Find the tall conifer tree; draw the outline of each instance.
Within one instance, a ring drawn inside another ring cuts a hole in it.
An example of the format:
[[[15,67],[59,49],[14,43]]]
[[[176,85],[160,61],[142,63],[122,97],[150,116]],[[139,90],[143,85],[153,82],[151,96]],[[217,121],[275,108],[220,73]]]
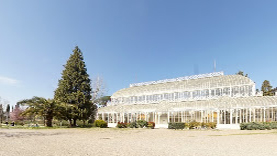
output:
[[[273,96],[274,95],[272,91],[272,86],[271,86],[269,81],[268,80],[264,80],[263,85],[262,83],[261,91],[263,91],[263,96]]]
[[[55,92],[54,99],[62,103],[65,109],[63,115],[65,119],[69,120],[71,125],[76,127],[76,120],[82,120],[84,121],[89,119],[93,112],[93,106],[91,92],[92,91],[91,86],[91,81],[89,77],[81,50],[76,46],[68,60],[62,73],[62,78],[59,80],[58,87]],[[73,125],[72,124],[72,119],[73,121]]]

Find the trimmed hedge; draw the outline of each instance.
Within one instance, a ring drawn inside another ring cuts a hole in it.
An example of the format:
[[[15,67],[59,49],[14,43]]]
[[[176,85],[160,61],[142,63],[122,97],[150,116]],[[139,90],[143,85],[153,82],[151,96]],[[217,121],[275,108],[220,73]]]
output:
[[[169,123],[168,125],[168,129],[184,129],[185,127],[185,123],[179,122],[175,122],[177,123]]]
[[[142,120],[137,120],[139,121],[128,123],[118,122],[117,124],[117,128],[144,128],[146,127],[153,128],[155,127],[155,123],[153,122],[149,122]]]
[[[107,122],[106,122],[103,120],[96,120],[94,123],[95,127],[106,128],[107,128],[108,125]]]
[[[203,128],[214,129],[216,128],[216,123],[214,122],[202,123],[194,121],[193,121],[189,123],[177,122],[173,123],[169,123],[168,125],[168,129],[182,129],[186,128],[193,129]]]
[[[241,123],[240,125],[240,129],[243,130],[265,130],[265,129],[269,130],[273,129],[277,129],[277,122],[250,122],[248,123]]]

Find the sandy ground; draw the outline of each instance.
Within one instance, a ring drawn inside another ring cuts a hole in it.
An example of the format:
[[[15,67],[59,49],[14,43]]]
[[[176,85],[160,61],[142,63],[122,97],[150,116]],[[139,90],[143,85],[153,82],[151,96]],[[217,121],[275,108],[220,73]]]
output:
[[[99,156],[104,155],[127,155],[129,156],[144,155],[213,155],[268,155],[277,155],[277,130],[253,131],[229,130],[186,130],[150,129],[117,129],[113,128],[105,129],[92,128],[90,129],[40,129],[36,130],[22,129],[0,129],[0,156],[10,156],[45,155],[49,156],[76,155],[95,155]]]

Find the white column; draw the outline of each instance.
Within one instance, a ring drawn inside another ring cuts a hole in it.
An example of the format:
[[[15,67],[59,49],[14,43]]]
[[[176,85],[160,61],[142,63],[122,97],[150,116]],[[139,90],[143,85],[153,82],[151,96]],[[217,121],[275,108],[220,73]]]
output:
[[[115,113],[113,113],[112,116],[112,122],[115,123]]]
[[[124,117],[125,113],[123,113],[122,118],[122,122],[125,123],[125,115]]]
[[[102,120],[106,121],[105,120],[104,117],[104,113],[102,113]]]
[[[160,124],[160,117],[161,113],[159,111],[158,116],[158,124]]]
[[[144,120],[147,121],[146,112],[144,112]]]

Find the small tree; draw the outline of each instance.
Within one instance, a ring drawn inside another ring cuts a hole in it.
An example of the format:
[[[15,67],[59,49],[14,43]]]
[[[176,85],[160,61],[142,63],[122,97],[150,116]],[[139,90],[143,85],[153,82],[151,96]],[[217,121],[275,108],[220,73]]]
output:
[[[9,121],[10,117],[10,104],[7,104],[6,109],[6,113],[8,121]]]
[[[244,72],[242,71],[238,71],[240,72],[236,73],[236,75],[240,75],[243,76],[248,77],[248,74],[244,74]]]
[[[265,80],[262,85],[261,90],[262,92],[263,90],[263,96],[273,96],[274,95],[272,91],[272,86],[271,86],[269,81],[267,80]]]
[[[46,119],[46,126],[48,127],[52,127],[52,122],[53,118],[57,115],[59,115],[60,111],[59,104],[58,106],[57,102],[52,99],[47,99],[40,97],[34,97],[31,99],[26,99],[18,102],[17,104],[28,106],[24,112],[21,114],[24,116],[31,116],[35,117],[36,115],[41,116],[44,118],[44,122]]]
[[[0,104],[0,123],[2,123],[4,118],[4,111],[3,104]]]
[[[20,114],[24,111],[18,106],[20,105],[16,105],[12,112],[10,113],[10,117],[12,121],[23,121],[24,119],[24,117]]]
[[[100,98],[97,100],[97,105],[100,107],[106,107],[108,102],[111,101],[111,96],[104,96]]]

